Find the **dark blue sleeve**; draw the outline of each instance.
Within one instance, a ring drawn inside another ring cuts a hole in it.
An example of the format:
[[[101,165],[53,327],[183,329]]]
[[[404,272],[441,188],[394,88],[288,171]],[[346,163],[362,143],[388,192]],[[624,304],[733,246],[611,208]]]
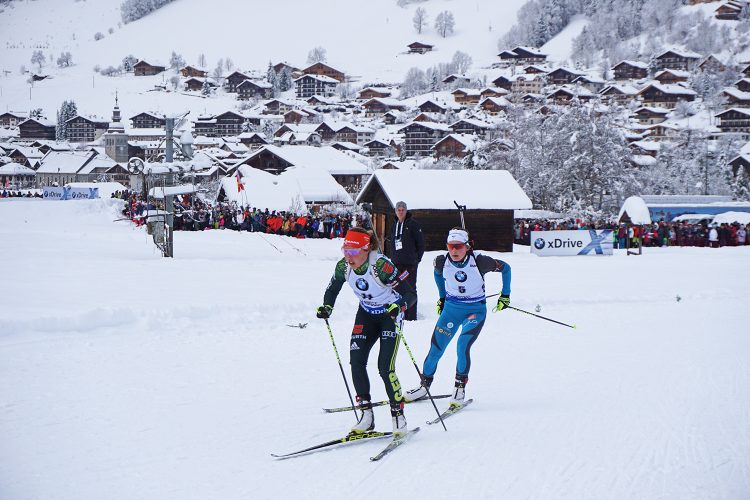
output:
[[[445,282],[442,272],[443,267],[445,260],[445,256],[437,256],[434,262],[434,277],[438,290],[440,298],[445,298],[446,295]]]

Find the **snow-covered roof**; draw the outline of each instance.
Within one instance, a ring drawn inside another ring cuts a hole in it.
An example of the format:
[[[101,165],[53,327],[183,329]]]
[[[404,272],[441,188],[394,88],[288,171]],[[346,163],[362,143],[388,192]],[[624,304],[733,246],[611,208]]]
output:
[[[729,211],[729,212],[720,213],[713,217],[712,223],[721,224],[731,224],[735,222],[745,225],[750,224],[750,212]]]
[[[715,116],[718,117],[731,112],[734,112],[748,116],[750,116],[750,108],[730,108],[726,110],[716,114]]]
[[[302,199],[302,194],[299,186],[294,183],[284,182],[280,177],[264,171],[244,165],[239,167],[241,182],[244,187],[244,191],[238,191],[236,176],[229,176],[221,178],[221,185],[225,194],[230,201],[234,201],[241,205],[247,205],[261,209],[266,209],[278,211],[287,211],[294,205],[294,199]]]
[[[691,95],[696,97],[697,93],[691,89],[686,88],[680,85],[670,84],[650,83],[643,88],[639,93],[643,93],[648,89],[652,87],[655,88],[665,94],[682,95]]]
[[[322,202],[340,202],[348,204],[354,203],[351,197],[345,190],[326,170],[320,166],[295,166],[287,169],[278,176],[284,182],[298,185],[304,200],[307,203]]]
[[[695,59],[699,59],[703,56],[695,52],[684,49],[671,48],[664,51],[655,57],[658,59],[662,57],[671,52],[679,56],[684,58]]]
[[[64,152],[49,151],[41,160],[37,173],[49,173],[72,174],[76,173],[97,154],[91,151],[79,152],[72,152],[68,151]]]
[[[492,124],[488,123],[484,121],[473,118],[465,118],[456,121],[448,126],[452,128],[459,123],[466,123],[474,126],[478,128],[488,129],[492,128]]]
[[[11,162],[0,166],[0,175],[7,176],[33,176],[37,173],[32,169],[15,162]]]
[[[381,169],[375,171],[357,198],[358,204],[377,182],[393,207],[400,200],[405,201],[410,209],[426,209],[455,210],[454,200],[467,206],[468,210],[483,209],[532,209],[532,202],[507,170],[389,170]]]
[[[293,80],[295,83],[306,78],[311,78],[318,81],[322,83],[339,84],[340,82],[334,78],[323,75],[311,74],[305,74]]]
[[[670,109],[655,107],[641,106],[633,112],[637,114],[644,111],[648,113],[660,115],[666,115],[670,113]]]
[[[37,148],[29,146],[18,146],[10,150],[11,155],[16,150],[29,160],[42,158],[45,155]]]
[[[608,86],[601,90],[600,94],[604,95],[611,90],[613,90],[621,94],[633,96],[638,94],[638,90],[634,87],[629,85],[625,85],[613,84]]]
[[[158,199],[164,199],[165,196],[172,196],[186,194],[192,194],[196,192],[196,186],[192,184],[184,184],[186,185],[168,186],[163,187],[159,186],[154,187],[149,190],[149,196]]]
[[[80,169],[77,173],[80,174],[88,174],[92,173],[96,170],[99,169],[100,172],[104,172],[119,164],[111,159],[107,157],[95,157]]]
[[[667,69],[662,70],[655,74],[654,77],[656,80],[660,76],[668,73],[678,77],[684,78],[688,79],[691,75],[691,73],[687,71],[672,69],[667,68]]]
[[[428,129],[441,131],[448,132],[452,130],[447,125],[442,123],[420,121],[416,122],[412,122],[400,128],[399,131],[400,132],[410,126],[415,125],[421,126]]]
[[[622,60],[624,61],[621,61],[613,67],[616,67],[622,64],[624,64],[641,69],[648,69],[649,65],[646,63],[638,61],[626,60]]]
[[[434,145],[430,149],[437,149],[438,145],[446,140],[450,138],[458,142],[463,145],[466,151],[472,151],[476,149],[476,144],[478,139],[476,135],[458,134],[450,134],[440,140]]]
[[[733,87],[727,87],[722,90],[722,92],[731,96],[739,100],[750,100],[750,92],[745,92]]]
[[[649,155],[632,155],[632,162],[636,165],[642,167],[650,167],[656,165],[657,159]]]
[[[329,146],[320,147],[297,145],[280,147],[272,145],[267,145],[255,152],[250,158],[259,155],[265,151],[270,152],[297,167],[307,167],[319,169],[328,172],[333,175],[364,175],[369,173],[369,167],[353,159],[349,156]]]
[[[647,206],[643,199],[638,196],[632,196],[627,198],[619,211],[618,220],[622,218],[624,213],[627,212],[627,214],[630,218],[633,224],[651,224],[651,217]]]

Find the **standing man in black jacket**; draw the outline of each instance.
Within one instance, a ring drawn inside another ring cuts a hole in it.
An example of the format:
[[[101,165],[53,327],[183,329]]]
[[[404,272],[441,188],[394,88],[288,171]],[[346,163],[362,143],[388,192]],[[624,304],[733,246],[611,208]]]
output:
[[[424,242],[421,227],[407,211],[407,206],[405,202],[399,200],[396,204],[396,215],[395,226],[390,243],[391,259],[399,270],[405,270],[409,273],[406,279],[417,292],[417,269],[424,253]],[[417,320],[417,301],[413,305],[407,309],[404,315],[404,320]]]

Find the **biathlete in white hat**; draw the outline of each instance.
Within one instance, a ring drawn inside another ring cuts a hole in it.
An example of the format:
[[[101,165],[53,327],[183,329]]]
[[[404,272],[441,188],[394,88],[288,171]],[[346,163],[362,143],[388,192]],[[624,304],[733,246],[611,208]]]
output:
[[[440,297],[437,304],[438,320],[433,332],[430,349],[423,366],[421,386],[406,393],[405,397],[409,402],[425,397],[432,382],[439,361],[451,340],[460,328],[461,332],[457,341],[457,360],[455,385],[450,405],[454,407],[463,405],[465,390],[471,365],[470,351],[484,324],[487,312],[486,305],[484,275],[489,272],[502,272],[502,291],[493,312],[501,311],[510,305],[511,279],[511,268],[508,263],[473,251],[470,246],[468,232],[459,228],[450,229],[447,240],[448,254],[437,256],[434,262],[434,275]]]

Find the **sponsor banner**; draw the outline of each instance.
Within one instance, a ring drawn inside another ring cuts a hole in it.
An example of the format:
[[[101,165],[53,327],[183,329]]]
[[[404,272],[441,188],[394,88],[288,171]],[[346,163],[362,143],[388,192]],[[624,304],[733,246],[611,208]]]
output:
[[[60,187],[42,187],[43,199],[52,200],[90,199],[94,199],[99,198],[98,188],[82,188]]]
[[[588,255],[613,255],[613,230],[568,230],[564,231],[531,231],[531,253],[541,256],[565,256]]]

